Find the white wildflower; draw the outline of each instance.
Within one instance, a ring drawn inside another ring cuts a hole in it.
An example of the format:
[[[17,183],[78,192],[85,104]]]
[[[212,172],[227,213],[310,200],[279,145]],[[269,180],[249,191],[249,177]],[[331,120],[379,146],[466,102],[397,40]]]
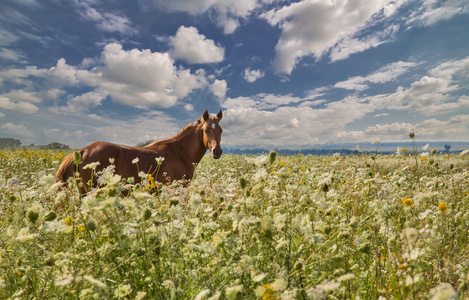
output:
[[[189,204],[191,208],[196,209],[200,208],[202,201],[202,196],[200,194],[196,193],[190,197]]]
[[[306,293],[309,299],[321,300],[326,299],[327,296],[328,295],[321,290],[316,288],[311,288],[307,290],[306,289]]]
[[[50,174],[48,175],[46,175],[40,176],[40,184],[43,186],[50,186],[54,184],[55,180],[55,179],[54,175]]]
[[[259,282],[263,280],[267,275],[268,274],[262,273],[260,274],[258,274],[252,277],[252,280],[255,282]]]
[[[84,275],[83,278],[87,281],[95,286],[103,289],[107,287],[106,284],[94,278],[90,275]]]
[[[403,237],[405,237],[409,244],[413,244],[418,238],[418,233],[416,229],[414,228],[405,228],[403,231]]]
[[[315,287],[325,292],[327,292],[335,290],[339,288],[340,287],[340,283],[334,280],[329,281],[325,280]]]
[[[68,285],[73,282],[74,277],[70,274],[67,274],[60,276],[55,279],[55,285],[58,286],[63,286]]]
[[[243,289],[243,285],[237,285],[235,286],[227,287],[225,291],[225,296],[226,294],[227,299],[236,299],[237,294],[241,292]]]
[[[429,144],[426,144],[426,145],[422,147],[422,149],[423,151],[427,151],[429,147]]]
[[[349,274],[345,274],[337,278],[337,281],[341,282],[346,281],[353,280],[351,279],[355,278],[355,275],[351,273],[347,273]]]
[[[163,281],[163,286],[168,289],[174,289],[175,287],[174,283],[172,283],[174,282],[170,280],[167,280]]]
[[[143,291],[139,291],[136,296],[135,299],[136,300],[142,300],[146,297],[147,293]]]
[[[29,232],[29,228],[25,227],[27,228],[22,228],[19,232],[16,238],[16,240],[20,241],[21,242],[27,242],[35,238],[38,234],[32,234]]]
[[[288,285],[288,283],[285,279],[281,278],[277,278],[270,284],[274,289],[276,291],[282,291],[286,289]]]
[[[221,292],[217,291],[213,296],[208,298],[207,300],[219,300],[221,296]]]
[[[458,299],[458,295],[457,293],[451,284],[447,283],[444,283],[430,290],[431,298],[431,300],[454,300]]]
[[[90,163],[84,166],[83,169],[90,169],[95,170],[97,167],[98,165],[99,167],[100,163],[99,161],[97,162]]]
[[[210,289],[205,289],[198,293],[194,299],[195,300],[202,300],[206,298],[210,293]]]
[[[120,298],[118,299],[123,298],[130,294],[132,291],[131,285],[129,284],[125,284],[127,285],[120,285],[114,292],[115,297]]]
[[[7,182],[7,186],[9,187],[12,187],[20,184],[20,180],[18,178],[12,177],[14,178],[10,178]]]
[[[139,162],[139,158],[137,157],[132,160],[132,164],[135,164]]]

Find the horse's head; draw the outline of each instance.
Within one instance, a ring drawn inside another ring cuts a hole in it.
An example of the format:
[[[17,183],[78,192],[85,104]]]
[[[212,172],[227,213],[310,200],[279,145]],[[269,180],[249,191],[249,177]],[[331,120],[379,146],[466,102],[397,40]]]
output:
[[[216,116],[210,116],[207,109],[202,116],[203,122],[202,126],[203,134],[203,142],[205,147],[210,151],[211,155],[214,159],[218,159],[222,154],[222,149],[220,145],[221,135],[223,131],[218,122],[222,119],[223,114],[221,109]]]

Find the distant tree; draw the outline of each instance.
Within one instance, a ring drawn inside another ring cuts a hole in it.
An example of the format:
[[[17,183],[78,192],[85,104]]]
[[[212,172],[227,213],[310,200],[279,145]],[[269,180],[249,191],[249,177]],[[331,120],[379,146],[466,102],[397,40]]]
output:
[[[445,146],[444,144],[445,152],[447,152],[448,153],[451,147],[450,145],[446,144]]]
[[[42,146],[38,146],[42,149],[69,149],[71,148],[67,145],[56,142],[54,142],[47,145]]]
[[[18,147],[22,144],[20,140],[11,138],[0,138],[0,148],[11,148]]]
[[[136,147],[144,147],[149,145],[155,141],[153,140],[146,140],[148,141],[141,142],[136,145]]]

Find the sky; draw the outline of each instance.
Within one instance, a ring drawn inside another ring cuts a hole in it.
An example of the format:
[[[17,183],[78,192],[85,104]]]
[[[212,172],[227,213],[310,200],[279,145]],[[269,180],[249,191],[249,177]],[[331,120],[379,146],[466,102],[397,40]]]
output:
[[[0,137],[18,138],[25,145],[59,142],[79,149],[95,141],[107,141],[129,145],[171,137],[208,110],[212,115],[223,110],[223,118],[219,124],[223,127],[222,146],[246,148],[272,147],[281,148],[305,148],[333,144],[385,141],[391,142],[408,141],[411,130],[419,141],[469,141],[469,2],[465,0],[303,0],[293,1],[271,0],[135,0],[2,0],[0,7]]]

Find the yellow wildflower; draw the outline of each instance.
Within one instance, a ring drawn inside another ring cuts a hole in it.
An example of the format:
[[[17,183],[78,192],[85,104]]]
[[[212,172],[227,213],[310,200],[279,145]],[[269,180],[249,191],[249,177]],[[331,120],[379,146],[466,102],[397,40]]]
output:
[[[274,292],[274,287],[268,284],[263,284],[262,286],[265,290],[262,296],[262,300],[275,300],[275,295],[274,297],[275,290]]]
[[[73,219],[69,216],[68,216],[63,220],[63,224],[64,222],[67,226],[71,226],[73,223]]]
[[[438,206],[438,210],[442,212],[440,213],[445,213],[447,210],[448,209],[447,204],[446,202],[439,202]]]
[[[408,198],[403,198],[402,201],[404,205],[409,206],[409,207],[413,205],[413,200]]]

